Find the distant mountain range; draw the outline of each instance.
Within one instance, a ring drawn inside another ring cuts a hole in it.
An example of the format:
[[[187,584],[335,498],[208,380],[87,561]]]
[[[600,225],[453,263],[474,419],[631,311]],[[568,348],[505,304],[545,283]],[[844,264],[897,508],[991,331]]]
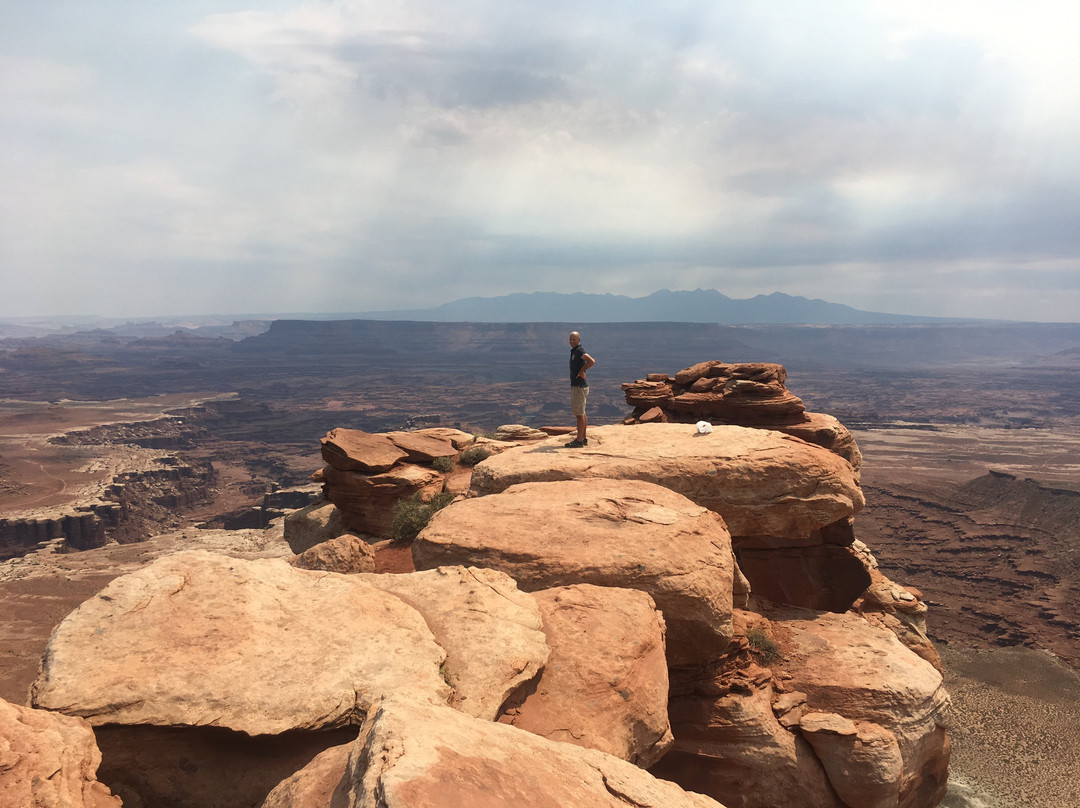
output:
[[[706,323],[734,325],[770,324],[853,325],[915,324],[954,322],[959,320],[862,311],[846,305],[775,292],[746,299],[732,299],[715,290],[698,289],[693,291],[661,291],[639,298],[609,294],[518,293],[497,297],[471,297],[426,309],[365,312],[338,316],[358,319],[448,322],[527,322],[592,323],[656,322]]]

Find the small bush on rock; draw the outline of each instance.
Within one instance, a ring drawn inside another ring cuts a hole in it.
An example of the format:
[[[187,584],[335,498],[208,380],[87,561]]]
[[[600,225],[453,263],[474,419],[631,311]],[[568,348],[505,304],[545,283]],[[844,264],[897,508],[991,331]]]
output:
[[[757,626],[748,630],[746,635],[751,651],[763,665],[770,665],[780,660],[782,655],[777,644],[762,627]]]
[[[492,454],[489,450],[481,446],[472,446],[462,451],[459,457],[459,461],[462,465],[473,466],[488,458]]]
[[[432,466],[438,471],[442,473],[448,473],[452,471],[454,467],[454,459],[450,456],[441,456],[435,458],[432,463]]]
[[[447,505],[454,499],[454,494],[447,492],[441,492],[431,497],[428,501],[424,501],[420,492],[416,492],[409,498],[398,501],[394,506],[394,513],[390,531],[390,540],[397,542],[402,542],[414,540],[418,534],[428,523],[433,514]]]

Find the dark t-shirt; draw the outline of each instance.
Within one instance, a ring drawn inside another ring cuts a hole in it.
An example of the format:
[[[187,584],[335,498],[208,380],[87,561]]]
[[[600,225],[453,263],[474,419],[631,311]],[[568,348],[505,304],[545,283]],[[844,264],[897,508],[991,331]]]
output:
[[[578,345],[570,349],[570,356],[569,365],[571,386],[584,387],[588,387],[587,381],[578,377],[578,375],[585,363],[584,357],[585,351],[582,345]]]

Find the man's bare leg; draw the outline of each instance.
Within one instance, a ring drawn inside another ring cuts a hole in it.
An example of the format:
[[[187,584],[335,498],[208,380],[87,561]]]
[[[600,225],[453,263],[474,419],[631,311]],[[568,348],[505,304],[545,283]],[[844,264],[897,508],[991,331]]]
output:
[[[584,443],[586,439],[587,419],[587,415],[576,415],[577,427],[577,440],[582,443]]]

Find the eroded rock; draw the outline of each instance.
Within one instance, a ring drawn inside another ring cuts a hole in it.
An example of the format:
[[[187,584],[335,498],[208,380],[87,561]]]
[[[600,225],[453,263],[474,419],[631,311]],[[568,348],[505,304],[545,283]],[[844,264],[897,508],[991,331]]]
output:
[[[639,480],[660,484],[723,516],[733,537],[761,535],[797,539],[856,513],[865,503],[852,466],[834,453],[799,439],[773,431],[733,426],[718,426],[707,436],[684,424],[656,423],[633,426],[606,426],[590,429],[588,447],[568,451],[555,437],[529,446],[508,450],[479,464],[473,471],[473,490],[479,494],[496,493],[521,482],[606,479]]]
[[[346,528],[342,520],[340,511],[333,503],[325,500],[306,506],[286,515],[284,519],[284,538],[294,553],[299,554],[321,543],[337,537],[345,532]]]
[[[397,463],[408,457],[408,452],[400,448],[386,434],[373,434],[360,430],[336,428],[320,440],[323,459],[332,467],[341,471],[354,471],[371,474],[376,474],[388,471]]]
[[[169,555],[114,581],[66,618],[52,636],[31,694],[33,705],[87,718],[92,724],[143,724],[224,727],[254,735],[326,728],[360,723],[369,703],[404,687],[417,697],[444,702],[451,692],[438,672],[446,656],[419,614],[400,600],[355,577],[299,570],[280,560],[243,561],[197,550]]]
[[[549,740],[499,723],[485,722],[446,707],[393,698],[373,711],[354,747],[349,764],[350,790],[346,806],[382,806],[386,808],[414,808],[421,805],[476,806],[480,808],[514,805],[526,805],[547,808],[714,808],[720,804],[705,796],[687,792],[672,783],[659,780],[634,765],[595,750]]]
[[[451,704],[467,714],[493,721],[506,699],[518,688],[536,677],[548,659],[550,649],[543,630],[541,614],[535,598],[519,590],[513,578],[496,570],[450,566],[426,571],[403,574],[365,575],[362,579],[372,586],[396,596],[414,608],[423,616],[439,645],[445,650],[444,677],[453,689]]]
[[[375,571],[375,552],[371,545],[355,534],[347,533],[315,545],[292,559],[289,564],[300,569],[333,572],[344,574],[371,573]]]
[[[894,735],[904,764],[898,788],[900,806],[935,806],[946,791],[950,746],[946,730],[949,702],[940,674],[932,665],[904,646],[890,631],[873,625],[854,614],[815,613],[797,609],[778,609],[767,612],[784,659],[776,667],[790,688],[806,693],[808,710],[835,713],[857,723],[873,723]]]
[[[501,494],[457,501],[437,513],[412,545],[417,569],[456,564],[481,566],[501,570],[515,579],[523,590],[532,591],[580,583],[638,589],[649,593],[663,613],[668,628],[667,643],[669,659],[697,661],[721,654],[731,636],[732,562],[728,532],[716,514],[667,489],[644,481],[596,479],[578,481],[532,483],[513,486]]]
[[[552,654],[537,683],[520,704],[511,707],[499,718],[502,722],[555,741],[560,741],[603,751],[646,768],[664,755],[672,741],[667,712],[668,683],[664,644],[664,623],[650,596],[641,591],[585,585],[547,589],[533,594],[543,616],[544,632]]]
[[[0,699],[0,806],[44,808],[120,808],[121,800],[96,778],[101,757],[91,726],[82,719],[19,706]]]

